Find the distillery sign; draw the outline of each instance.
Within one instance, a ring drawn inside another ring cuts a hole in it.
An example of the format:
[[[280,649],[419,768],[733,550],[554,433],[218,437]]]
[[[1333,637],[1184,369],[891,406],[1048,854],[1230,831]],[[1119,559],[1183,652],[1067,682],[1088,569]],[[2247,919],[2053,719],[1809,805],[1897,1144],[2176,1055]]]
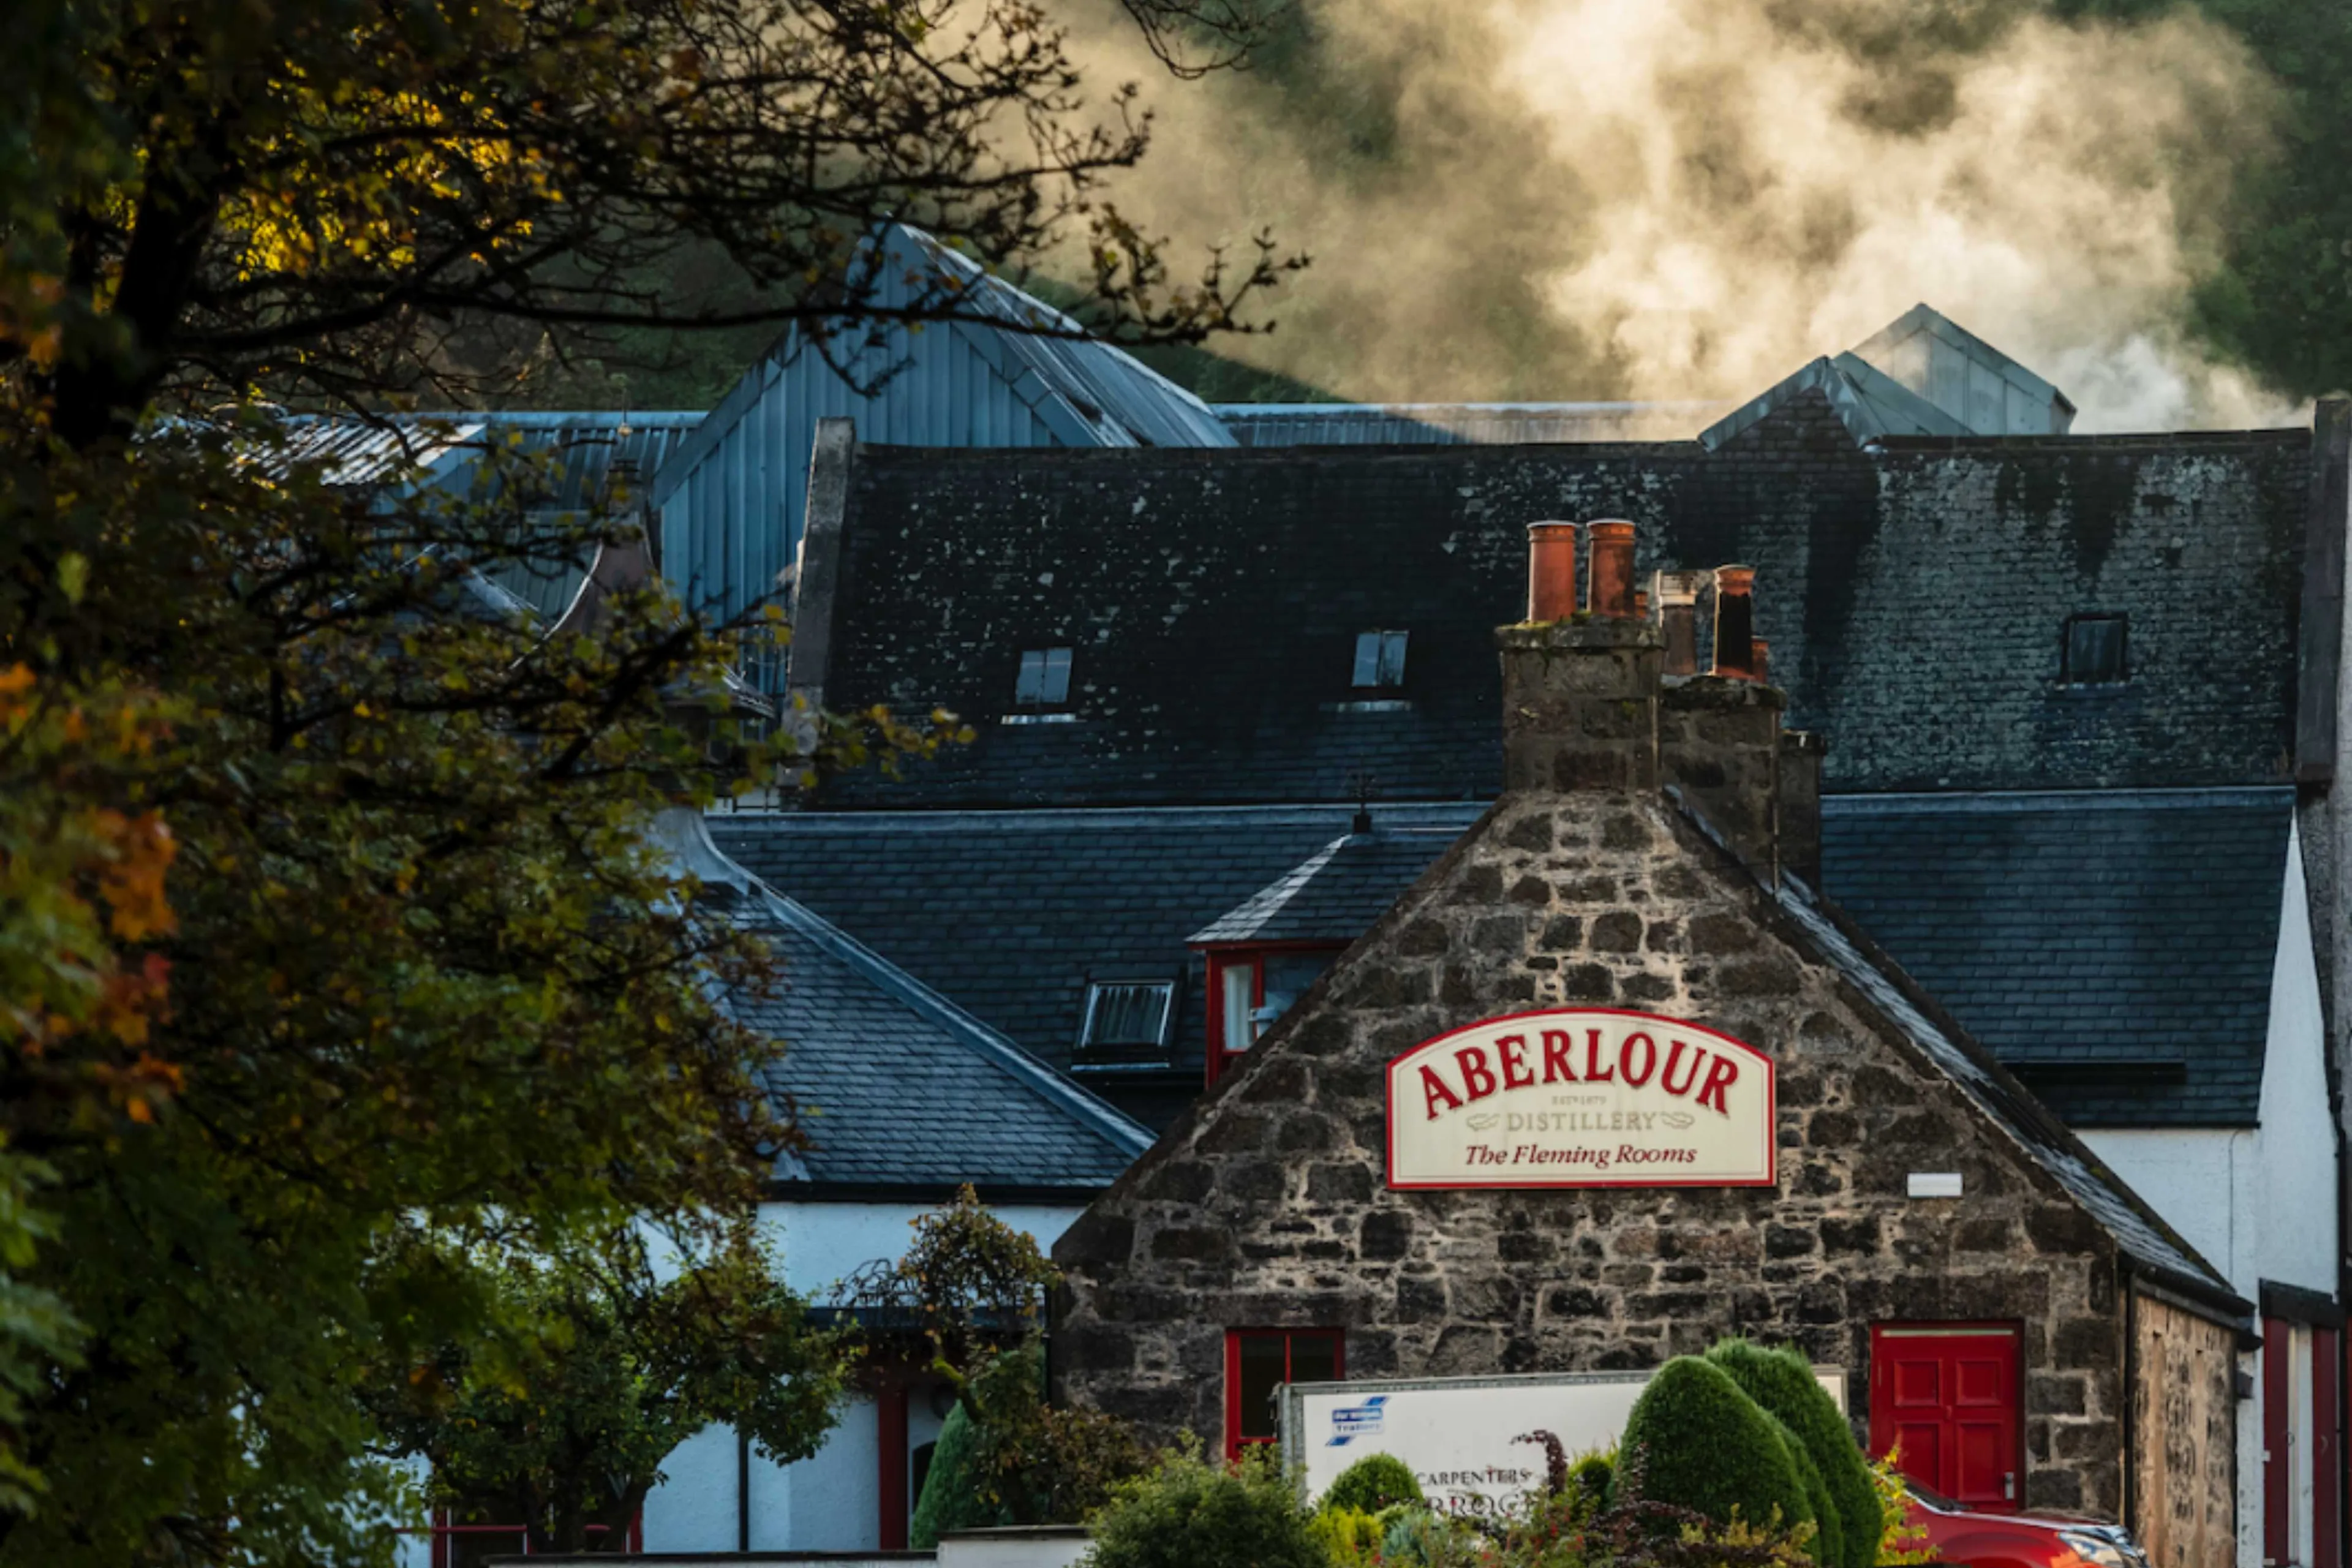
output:
[[[1391,1062],[1387,1072],[1390,1186],[1399,1188],[1770,1185],[1775,1184],[1775,1089],[1773,1062],[1756,1048],[1712,1029],[1659,1016],[1608,1009],[1570,1009],[1521,1014],[1482,1021],[1428,1040]]]

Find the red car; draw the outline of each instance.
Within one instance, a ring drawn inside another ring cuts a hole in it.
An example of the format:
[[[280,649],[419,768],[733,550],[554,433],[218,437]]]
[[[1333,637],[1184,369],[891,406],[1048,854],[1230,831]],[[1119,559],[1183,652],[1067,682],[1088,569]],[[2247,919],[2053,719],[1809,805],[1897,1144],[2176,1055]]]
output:
[[[2078,1516],[2047,1513],[2000,1514],[1976,1511],[1909,1480],[1909,1523],[1926,1538],[1908,1543],[1932,1551],[1938,1562],[1977,1568],[2149,1568],[2142,1550],[2123,1527]]]

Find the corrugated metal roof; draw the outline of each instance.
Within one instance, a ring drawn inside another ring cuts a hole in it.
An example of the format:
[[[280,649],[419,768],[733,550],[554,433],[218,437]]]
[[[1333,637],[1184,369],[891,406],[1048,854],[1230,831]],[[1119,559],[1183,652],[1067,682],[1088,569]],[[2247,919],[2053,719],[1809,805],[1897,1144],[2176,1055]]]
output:
[[[369,419],[345,416],[295,416],[283,422],[288,437],[276,466],[321,463],[329,484],[355,488],[401,483],[460,491],[468,485],[473,464],[496,450],[530,463],[545,491],[533,513],[555,518],[582,516],[604,493],[615,461],[633,466],[635,491],[642,495],[663,463],[704,417],[697,411],[488,411],[416,414]],[[560,618],[577,593],[594,551],[592,543],[575,560],[509,563],[483,574],[497,589],[549,623]]]
[[[977,310],[1015,330],[997,332],[968,321],[955,323],[1020,391],[1027,392],[1023,373],[1037,377],[1039,397],[1067,407],[1086,439],[1042,405],[1040,410],[1067,446],[1231,447],[1236,441],[1211,406],[1119,349],[1092,337],[1041,337],[1039,331],[1083,334],[1081,324],[910,226],[896,226],[894,238],[958,284]]]
[[[820,419],[847,417],[863,443],[935,447],[1232,447],[1234,439],[1206,405],[1118,349],[1096,340],[1042,337],[1018,328],[1079,332],[1077,322],[907,226],[894,226],[878,249],[863,253],[860,294],[874,309],[930,312],[954,305],[986,320],[886,324],[870,339],[847,331],[821,351],[802,331],[787,331],[679,446],[656,478],[650,497],[660,512],[661,570],[689,602],[732,618],[779,595],[782,577],[794,563],[803,525],[810,458]],[[849,378],[828,363],[827,353],[847,360]]]
[[[1241,446],[1255,447],[1318,445],[1501,445],[1688,439],[1733,405],[1720,401],[1487,404],[1220,404],[1213,408]]]
[[[469,460],[497,449],[546,464],[547,509],[561,512],[581,511],[602,491],[615,458],[633,465],[640,490],[705,416],[691,411],[446,412],[362,418],[346,416],[291,416],[283,422],[289,437],[284,461],[327,463],[331,484],[362,486],[411,479],[429,485],[461,480]]]

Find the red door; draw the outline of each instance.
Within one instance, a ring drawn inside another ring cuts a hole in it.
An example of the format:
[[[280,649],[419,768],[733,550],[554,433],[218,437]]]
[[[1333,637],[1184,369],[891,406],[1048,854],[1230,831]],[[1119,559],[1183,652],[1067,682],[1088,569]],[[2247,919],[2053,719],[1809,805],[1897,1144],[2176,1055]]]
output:
[[[1895,1448],[1903,1473],[1970,1508],[1987,1511],[2015,1511],[2021,1507],[2022,1488],[2020,1332],[2015,1325],[1918,1323],[1873,1325],[1869,1436],[1874,1455]]]

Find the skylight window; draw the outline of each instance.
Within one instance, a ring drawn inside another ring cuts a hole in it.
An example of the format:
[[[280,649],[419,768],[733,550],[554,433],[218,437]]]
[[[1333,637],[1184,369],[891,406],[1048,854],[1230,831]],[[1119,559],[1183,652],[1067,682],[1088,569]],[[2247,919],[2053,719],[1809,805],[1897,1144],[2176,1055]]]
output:
[[[2065,624],[2062,653],[2062,680],[2072,685],[2118,685],[2127,680],[2127,616],[2123,614],[2082,614],[2070,616]]]
[[[1165,1051],[1175,992],[1173,981],[1117,981],[1088,984],[1080,1044],[1086,1050],[1158,1053]]]
[[[1024,707],[1058,707],[1067,702],[1072,653],[1069,647],[1028,649],[1022,652],[1016,685],[1015,704]]]
[[[1404,679],[1408,633],[1402,630],[1381,630],[1363,632],[1357,637],[1352,685],[1363,689],[1401,687]]]

